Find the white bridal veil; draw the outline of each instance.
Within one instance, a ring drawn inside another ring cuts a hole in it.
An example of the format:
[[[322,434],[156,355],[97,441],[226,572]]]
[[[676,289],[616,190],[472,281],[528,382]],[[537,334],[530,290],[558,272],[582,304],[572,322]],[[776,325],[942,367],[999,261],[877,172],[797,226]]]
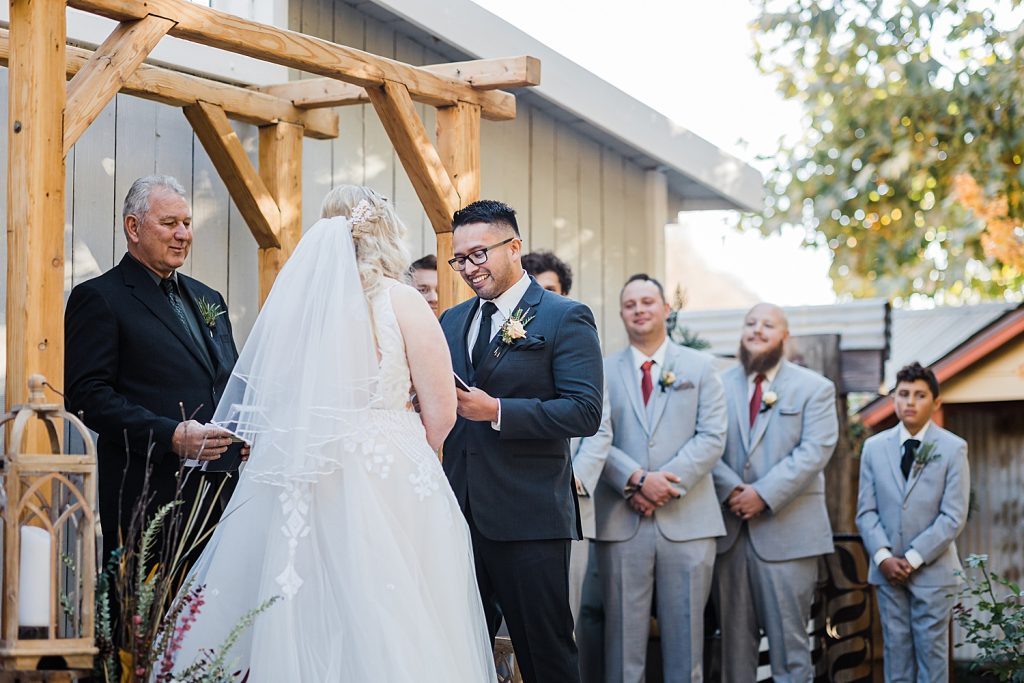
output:
[[[367,414],[377,392],[378,365],[369,312],[359,277],[349,219],[342,216],[318,220],[305,234],[278,276],[236,364],[212,421],[254,445],[246,474],[258,482],[286,486],[298,482],[311,482],[340,468],[343,455],[360,447],[367,438]]]

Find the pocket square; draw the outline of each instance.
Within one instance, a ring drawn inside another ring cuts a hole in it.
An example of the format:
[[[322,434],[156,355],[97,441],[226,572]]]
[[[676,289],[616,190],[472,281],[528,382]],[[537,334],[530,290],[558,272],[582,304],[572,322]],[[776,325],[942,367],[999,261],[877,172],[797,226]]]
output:
[[[545,338],[542,336],[529,336],[516,342],[511,349],[513,351],[521,351],[545,348]]]
[[[677,390],[693,389],[695,386],[692,381],[684,380],[678,384],[675,388]]]

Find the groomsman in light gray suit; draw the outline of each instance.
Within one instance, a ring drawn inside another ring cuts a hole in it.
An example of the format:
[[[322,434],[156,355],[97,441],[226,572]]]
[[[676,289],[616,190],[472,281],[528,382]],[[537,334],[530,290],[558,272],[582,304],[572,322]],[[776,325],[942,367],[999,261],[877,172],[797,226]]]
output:
[[[772,677],[776,683],[809,683],[813,677],[807,626],[815,588],[818,556],[833,552],[832,533],[825,503],[824,469],[837,444],[838,428],[834,385],[822,376],[783,359],[784,344],[788,336],[788,323],[780,307],[761,303],[751,309],[745,317],[739,352],[741,363],[722,374],[730,413],[725,455],[713,471],[717,495],[725,510],[726,537],[719,539],[716,569],[716,592],[722,635],[722,671],[724,683],[749,683],[755,680],[761,629],[768,637]]]
[[[961,567],[954,541],[966,524],[970,489],[966,442],[930,421],[934,410],[939,406],[939,386],[934,374],[916,362],[898,371],[894,400],[900,424],[867,440],[862,450],[857,523],[872,562],[868,581],[876,586],[883,632],[885,681],[892,683],[937,683],[949,680],[948,661],[949,624]]]
[[[599,569],[605,602],[605,666],[607,683],[641,683],[644,679],[652,600],[656,597],[663,664],[663,680],[670,683],[702,680],[704,608],[711,591],[715,553],[715,538],[725,531],[710,472],[723,454],[726,426],[726,408],[722,386],[709,356],[675,344],[667,339],[666,322],[669,311],[661,284],[646,275],[635,275],[627,282],[620,295],[621,314],[631,346],[605,360],[612,443],[595,497]]]

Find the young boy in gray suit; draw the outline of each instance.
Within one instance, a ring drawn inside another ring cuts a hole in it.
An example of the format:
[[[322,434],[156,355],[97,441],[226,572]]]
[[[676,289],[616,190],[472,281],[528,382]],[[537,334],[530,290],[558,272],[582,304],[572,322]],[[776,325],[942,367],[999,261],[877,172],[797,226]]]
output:
[[[954,542],[965,526],[969,499],[969,471],[966,442],[930,420],[940,404],[938,382],[933,372],[916,362],[899,370],[894,397],[898,425],[867,440],[862,450],[857,523],[872,562],[868,580],[876,587],[883,630],[885,680],[889,682],[934,683],[949,681],[948,662],[949,625],[961,566]]]

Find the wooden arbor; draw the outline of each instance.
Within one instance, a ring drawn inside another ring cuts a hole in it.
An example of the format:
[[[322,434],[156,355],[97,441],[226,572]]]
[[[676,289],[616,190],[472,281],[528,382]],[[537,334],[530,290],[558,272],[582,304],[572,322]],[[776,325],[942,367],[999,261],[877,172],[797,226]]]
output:
[[[331,138],[338,134],[337,115],[322,108],[369,101],[379,115],[437,235],[439,261],[452,257],[450,222],[453,211],[479,198],[479,130],[481,117],[500,121],[515,118],[515,96],[497,89],[538,84],[540,62],[529,57],[416,67],[302,34],[268,26],[180,0],[67,0],[10,0],[10,32],[0,31],[0,57],[9,67],[7,382],[8,403],[20,396],[30,370],[51,377],[63,377],[64,155],[118,91],[181,106],[260,246],[260,301],[301,236],[301,137]],[[165,34],[315,74],[324,78],[247,90],[141,63]],[[66,46],[65,5],[120,21],[119,26],[94,53]],[[258,170],[251,164],[229,122],[230,117],[260,126]],[[444,309],[465,298],[467,291],[452,270],[440,267],[440,304]],[[412,102],[437,106],[437,148],[432,144]]]

